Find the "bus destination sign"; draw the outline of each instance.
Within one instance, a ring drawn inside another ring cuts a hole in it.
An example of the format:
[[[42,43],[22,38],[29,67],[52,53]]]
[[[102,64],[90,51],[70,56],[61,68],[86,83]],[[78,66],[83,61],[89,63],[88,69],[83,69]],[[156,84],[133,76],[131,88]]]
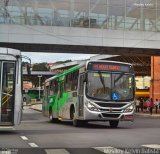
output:
[[[110,70],[114,71],[112,70],[117,71],[121,69],[121,66],[115,65],[101,64],[93,64],[92,67],[94,70]]]
[[[118,64],[106,63],[102,63],[98,62],[100,63],[96,62],[97,63],[93,62],[91,63],[89,63],[88,66],[88,70],[101,71],[116,71],[120,72],[118,71],[123,72],[130,72],[130,68],[131,69],[129,65]]]

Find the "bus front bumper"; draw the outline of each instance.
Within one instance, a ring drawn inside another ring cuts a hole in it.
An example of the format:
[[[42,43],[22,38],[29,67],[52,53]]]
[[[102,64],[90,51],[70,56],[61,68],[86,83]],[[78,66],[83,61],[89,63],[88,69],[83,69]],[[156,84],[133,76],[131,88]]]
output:
[[[134,121],[134,110],[131,112],[102,112],[90,111],[89,109],[85,108],[84,111],[84,119],[82,120],[91,121],[105,121],[114,120],[129,121]]]

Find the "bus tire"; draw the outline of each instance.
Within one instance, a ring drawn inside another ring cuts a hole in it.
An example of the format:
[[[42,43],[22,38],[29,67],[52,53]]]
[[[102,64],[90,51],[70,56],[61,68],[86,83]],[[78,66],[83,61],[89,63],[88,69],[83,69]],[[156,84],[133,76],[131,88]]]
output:
[[[119,121],[117,120],[110,120],[109,123],[111,128],[117,128],[119,123]]]
[[[70,119],[72,120],[73,126],[78,127],[80,126],[80,122],[77,118],[76,120],[75,113],[75,109],[73,105],[71,105],[70,112]]]
[[[73,126],[78,127],[80,126],[80,121],[76,119],[73,119]]]
[[[50,109],[49,112],[49,116],[50,122],[55,122],[55,123],[59,122],[58,118],[54,118],[53,116],[52,109]]]

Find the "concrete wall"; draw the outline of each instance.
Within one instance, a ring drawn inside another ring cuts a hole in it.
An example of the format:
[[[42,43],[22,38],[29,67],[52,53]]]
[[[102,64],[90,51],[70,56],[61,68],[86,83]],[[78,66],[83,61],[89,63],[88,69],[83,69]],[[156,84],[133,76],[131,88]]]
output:
[[[160,47],[160,32],[153,32],[131,31],[116,30],[98,29],[85,28],[63,27],[43,26],[39,26],[17,25],[2,25],[4,24],[0,25],[0,42],[15,43],[28,43],[49,44],[54,44],[75,45],[87,45],[102,46],[119,47],[148,48],[159,49]]]

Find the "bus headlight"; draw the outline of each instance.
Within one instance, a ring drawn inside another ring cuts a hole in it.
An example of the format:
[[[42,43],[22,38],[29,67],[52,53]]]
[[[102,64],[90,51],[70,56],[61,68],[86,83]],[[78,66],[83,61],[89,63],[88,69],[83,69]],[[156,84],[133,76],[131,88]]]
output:
[[[96,107],[96,106],[89,102],[89,101],[85,103],[87,104],[86,105],[89,110],[94,111],[99,111]]]
[[[132,105],[128,106],[125,110],[124,112],[132,112],[134,108],[134,107],[133,103]]]

